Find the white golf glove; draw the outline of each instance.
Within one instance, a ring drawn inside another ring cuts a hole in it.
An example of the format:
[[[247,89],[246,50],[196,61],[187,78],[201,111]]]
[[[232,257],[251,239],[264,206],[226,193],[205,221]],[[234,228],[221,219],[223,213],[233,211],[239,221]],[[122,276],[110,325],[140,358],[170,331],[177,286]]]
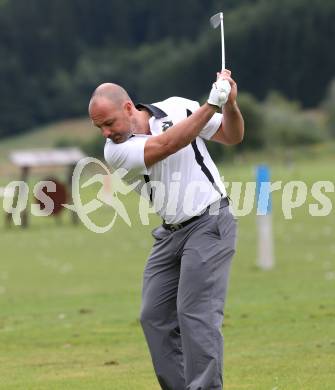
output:
[[[225,104],[227,102],[231,89],[230,83],[225,79],[220,79],[213,83],[212,88],[207,101],[209,104],[214,105],[221,109]]]

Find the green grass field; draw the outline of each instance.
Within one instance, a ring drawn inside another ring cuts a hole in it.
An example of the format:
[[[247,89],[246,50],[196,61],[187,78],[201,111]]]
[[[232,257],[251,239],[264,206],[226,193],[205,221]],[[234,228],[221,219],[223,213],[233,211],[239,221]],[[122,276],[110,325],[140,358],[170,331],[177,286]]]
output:
[[[100,235],[90,232],[84,226],[72,227],[66,214],[58,224],[53,219],[33,218],[31,227],[26,232],[17,227],[7,230],[1,225],[0,234],[0,389],[44,390],[67,389],[159,390],[138,319],[139,315],[142,271],[152,243],[150,231],[158,222],[157,217],[151,217],[151,226],[142,226],[137,213],[138,199],[132,195],[125,200],[134,225],[130,229],[120,218],[109,233]],[[225,389],[272,390],[335,390],[335,224],[334,211],[327,217],[311,217],[308,213],[308,204],[293,211],[293,220],[285,220],[282,215],[280,192],[274,195],[274,223],[276,266],[274,270],[265,272],[256,268],[256,227],[254,214],[239,219],[239,239],[237,253],[233,263],[223,330],[225,338]],[[300,160],[291,167],[273,162],[273,181],[305,180],[309,187],[314,181],[325,180],[335,181],[334,160],[331,156],[323,159]],[[227,180],[253,181],[253,162],[242,160],[221,170]],[[94,220],[100,223],[110,220],[113,211],[105,208],[94,213]],[[92,186],[86,198],[94,198],[97,187]],[[334,204],[334,194],[329,194]]]

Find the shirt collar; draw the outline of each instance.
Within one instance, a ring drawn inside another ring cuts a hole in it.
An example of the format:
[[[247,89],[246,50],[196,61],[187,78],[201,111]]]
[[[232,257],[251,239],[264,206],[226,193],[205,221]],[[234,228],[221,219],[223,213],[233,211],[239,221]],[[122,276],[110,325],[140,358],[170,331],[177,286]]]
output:
[[[145,104],[140,103],[135,105],[135,106],[137,109],[146,108],[156,119],[160,119],[166,117],[167,115],[165,112],[156,106],[152,104]]]

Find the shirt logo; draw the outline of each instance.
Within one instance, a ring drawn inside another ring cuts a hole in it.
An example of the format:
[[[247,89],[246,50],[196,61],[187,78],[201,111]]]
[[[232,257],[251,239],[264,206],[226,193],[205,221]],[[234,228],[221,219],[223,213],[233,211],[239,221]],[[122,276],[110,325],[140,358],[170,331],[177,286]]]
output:
[[[162,131],[165,132],[168,128],[173,126],[173,122],[171,121],[163,121]]]

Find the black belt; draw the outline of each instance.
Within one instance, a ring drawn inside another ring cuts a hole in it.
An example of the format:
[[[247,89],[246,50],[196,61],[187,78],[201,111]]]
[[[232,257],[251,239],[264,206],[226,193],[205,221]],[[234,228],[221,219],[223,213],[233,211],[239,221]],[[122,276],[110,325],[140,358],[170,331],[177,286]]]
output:
[[[198,219],[206,213],[212,205],[211,205],[207,207],[204,213],[193,217],[183,222],[175,224],[166,224],[164,221],[162,225],[164,228],[173,232],[179,230],[193,222]],[[227,207],[229,204],[229,198],[227,197],[223,197],[225,198],[221,198],[220,203],[220,208]]]

